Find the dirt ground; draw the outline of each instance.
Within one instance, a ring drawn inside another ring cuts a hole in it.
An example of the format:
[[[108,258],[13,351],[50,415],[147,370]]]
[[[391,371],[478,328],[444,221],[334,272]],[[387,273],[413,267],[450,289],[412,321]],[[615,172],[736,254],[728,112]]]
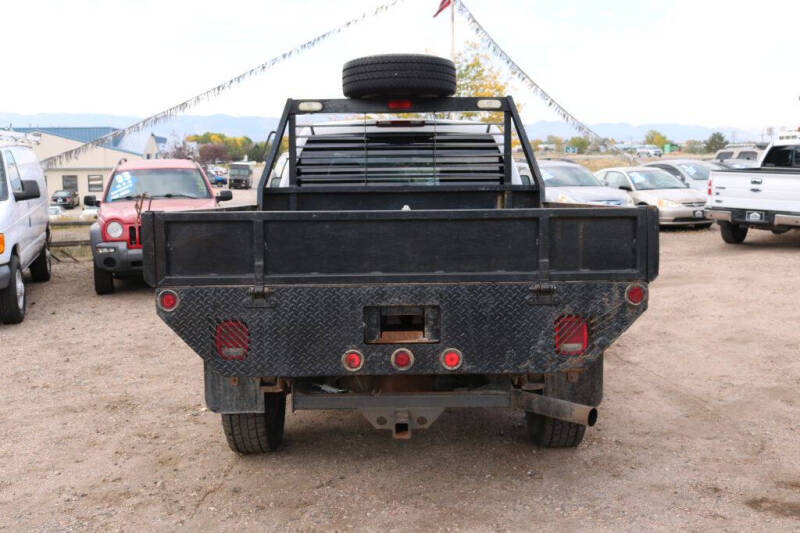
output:
[[[301,412],[287,417],[285,447],[273,455],[241,457],[227,449],[218,416],[204,409],[201,361],[155,316],[152,291],[140,282],[120,282],[114,296],[94,296],[90,262],[58,264],[50,284],[31,284],[28,317],[20,326],[0,326],[0,371],[4,386],[0,413],[0,529],[15,530],[345,530],[639,530],[643,529],[800,530],[800,278],[800,231],[783,236],[755,232],[742,247],[724,245],[715,228],[703,231],[662,232],[661,275],[651,286],[650,309],[606,354],[606,386],[599,421],[576,450],[540,450],[526,443],[522,414],[511,410],[457,410],[446,412],[430,430],[416,433],[411,441],[393,441],[386,432],[377,432],[357,413]]]

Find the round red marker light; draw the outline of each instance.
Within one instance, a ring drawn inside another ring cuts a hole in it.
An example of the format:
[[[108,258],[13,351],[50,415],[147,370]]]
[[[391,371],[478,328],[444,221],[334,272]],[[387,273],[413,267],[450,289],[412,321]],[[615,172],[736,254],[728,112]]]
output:
[[[633,305],[637,305],[641,304],[644,300],[645,296],[645,290],[643,286],[639,285],[630,285],[626,290],[626,299],[629,303]]]
[[[363,355],[359,351],[355,350],[350,350],[344,354],[342,359],[343,365],[347,370],[352,371],[356,371],[362,368],[363,364]]]
[[[161,308],[165,311],[170,311],[174,310],[178,303],[178,297],[176,293],[170,290],[165,290],[160,293],[158,302]]]
[[[462,354],[459,350],[452,348],[443,351],[441,357],[441,362],[443,366],[449,370],[454,370],[460,367],[462,363]]]
[[[406,370],[412,366],[414,362],[414,358],[413,354],[409,350],[403,349],[399,349],[392,353],[391,362],[394,367],[399,370]]]

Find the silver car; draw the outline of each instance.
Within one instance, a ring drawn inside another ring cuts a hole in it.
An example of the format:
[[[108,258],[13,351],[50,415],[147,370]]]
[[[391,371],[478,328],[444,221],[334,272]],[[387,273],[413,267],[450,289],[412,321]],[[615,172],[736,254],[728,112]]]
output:
[[[642,166],[658,168],[664,170],[677,178],[691,188],[702,192],[707,193],[708,181],[711,171],[726,168],[722,164],[715,162],[705,161],[693,159],[671,159],[660,161],[647,163]]]
[[[566,203],[617,206],[632,206],[633,202],[625,192],[604,186],[594,175],[581,165],[565,161],[549,160],[539,160],[538,164],[545,184],[545,201],[552,203]]]
[[[628,192],[635,205],[651,205],[659,208],[659,224],[664,225],[692,225],[705,228],[710,227],[713,221],[704,217],[704,208],[707,195],[688,187],[672,175],[661,169],[645,166],[621,167],[604,169],[596,173],[597,177],[607,185]]]

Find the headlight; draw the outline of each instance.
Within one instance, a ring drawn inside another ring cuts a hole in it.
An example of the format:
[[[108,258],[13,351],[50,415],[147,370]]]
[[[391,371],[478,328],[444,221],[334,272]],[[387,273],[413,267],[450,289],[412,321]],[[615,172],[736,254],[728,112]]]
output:
[[[681,204],[677,202],[671,200],[665,199],[659,199],[657,202],[658,207],[669,208],[681,207]]]
[[[574,199],[563,193],[559,193],[557,200],[558,203],[581,203]]]
[[[106,225],[106,234],[110,237],[115,239],[121,237],[123,233],[123,226],[119,222],[113,221]]]

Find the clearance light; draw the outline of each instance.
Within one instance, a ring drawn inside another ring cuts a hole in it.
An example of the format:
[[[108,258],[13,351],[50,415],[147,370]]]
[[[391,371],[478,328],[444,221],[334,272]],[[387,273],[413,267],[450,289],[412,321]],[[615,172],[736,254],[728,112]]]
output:
[[[219,356],[227,360],[242,360],[246,358],[249,348],[249,331],[246,325],[240,321],[232,320],[228,320],[217,324],[216,329],[216,350]]]
[[[306,101],[298,103],[298,110],[305,112],[317,112],[322,110],[323,106],[321,102],[313,101]]]
[[[492,99],[483,99],[478,101],[476,105],[480,109],[499,109],[503,106],[500,100]]]
[[[585,351],[588,345],[588,327],[586,321],[582,318],[578,316],[562,316],[556,320],[554,325],[555,343],[556,352],[562,355],[580,355]]]
[[[394,368],[402,371],[407,370],[413,366],[414,360],[413,352],[403,348],[401,348],[394,351],[391,356],[391,363]]]
[[[349,371],[356,371],[360,370],[363,366],[364,360],[362,353],[357,350],[349,350],[343,355],[342,359],[342,363],[345,369]]]
[[[463,359],[462,353],[458,350],[454,348],[448,348],[441,353],[440,359],[441,363],[446,369],[451,370],[456,370],[462,365]]]
[[[626,301],[633,305],[637,305],[641,304],[644,300],[646,295],[646,289],[641,285],[635,284],[627,287],[625,294]]]
[[[3,233],[0,233],[0,254],[2,254],[5,250],[5,238]]]
[[[159,293],[158,300],[158,304],[161,309],[165,311],[170,312],[174,310],[177,306],[179,302],[179,297],[174,291],[170,290],[165,290]]]
[[[708,182],[708,187],[707,192],[708,196],[711,196],[712,194],[712,179],[713,178],[709,177]]]
[[[410,100],[390,100],[387,105],[389,109],[394,110],[405,109],[409,109],[413,106]]]

